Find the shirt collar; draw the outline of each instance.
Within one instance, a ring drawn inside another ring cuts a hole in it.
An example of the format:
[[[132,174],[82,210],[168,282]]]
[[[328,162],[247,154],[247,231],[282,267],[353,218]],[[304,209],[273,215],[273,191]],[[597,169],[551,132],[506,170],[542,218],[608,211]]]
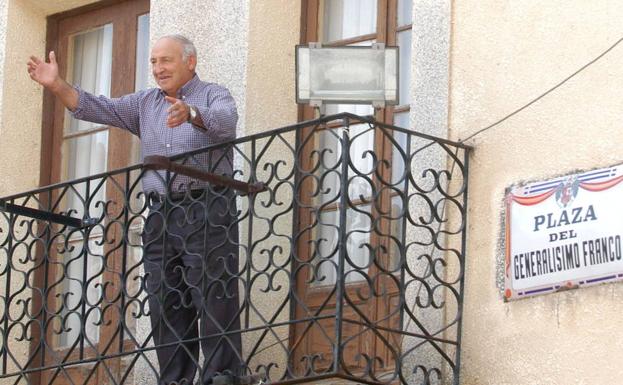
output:
[[[187,83],[182,86],[178,92],[178,97],[185,96],[191,94],[195,89],[200,82],[200,80],[197,74],[195,73],[193,77]]]

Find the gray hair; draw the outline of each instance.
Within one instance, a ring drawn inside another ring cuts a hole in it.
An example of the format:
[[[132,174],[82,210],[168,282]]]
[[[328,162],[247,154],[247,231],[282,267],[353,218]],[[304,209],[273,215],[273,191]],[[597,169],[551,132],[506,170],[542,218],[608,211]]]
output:
[[[171,34],[163,36],[159,39],[169,39],[174,40],[178,42],[182,45],[183,51],[183,60],[186,62],[191,55],[197,57],[197,51],[195,46],[191,40],[184,36],[180,34]]]

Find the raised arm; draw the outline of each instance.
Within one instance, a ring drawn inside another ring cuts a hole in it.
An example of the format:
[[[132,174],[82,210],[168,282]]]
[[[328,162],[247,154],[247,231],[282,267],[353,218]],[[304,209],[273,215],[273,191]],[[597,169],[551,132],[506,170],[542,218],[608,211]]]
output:
[[[49,62],[45,62],[32,55],[27,65],[29,74],[32,79],[43,86],[57,96],[66,107],[72,111],[76,109],[78,105],[78,99],[79,95],[76,89],[75,89],[63,79],[59,75],[58,66],[54,51],[50,51],[49,56]]]

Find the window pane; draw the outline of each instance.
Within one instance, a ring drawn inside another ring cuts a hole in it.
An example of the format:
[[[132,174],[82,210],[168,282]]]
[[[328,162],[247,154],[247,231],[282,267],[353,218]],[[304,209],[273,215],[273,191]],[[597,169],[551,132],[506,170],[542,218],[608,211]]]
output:
[[[370,105],[364,105],[342,104],[327,104],[325,107],[325,111],[326,115],[331,115],[344,112],[349,112],[357,115],[364,116],[368,116],[373,114],[373,107]]]
[[[412,23],[412,0],[398,0],[398,4],[397,15],[398,26],[407,25]]]
[[[149,56],[149,35],[150,31],[149,26],[149,13],[138,17],[137,43],[136,52],[136,66],[135,87],[135,91],[142,90],[148,88],[149,72],[150,67]]]
[[[67,244],[68,247],[64,250],[64,245],[60,244],[56,247],[63,251],[65,269],[62,276],[64,292],[64,297],[61,304],[64,332],[60,334],[60,346],[72,346],[79,337],[84,324],[85,338],[89,341],[84,344],[89,347],[89,343],[97,343],[99,336],[98,332],[101,319],[101,312],[95,305],[100,303],[103,295],[101,283],[101,277],[104,257],[101,238],[89,240],[87,245],[82,238]],[[87,297],[82,297],[84,292]],[[84,309],[89,309],[85,314]]]
[[[65,140],[65,147],[63,153],[66,154],[67,160],[66,168],[67,172],[66,179],[74,179],[92,175],[106,171],[108,132],[103,131],[91,134]]]
[[[149,25],[150,18],[148,13],[138,17],[137,21],[138,25],[137,34],[136,61],[135,91],[146,89],[149,87],[149,79],[151,64],[150,66],[149,37],[150,32]],[[140,139],[136,136],[132,135],[131,152],[130,164],[135,164],[140,163]]]
[[[394,120],[393,125],[404,128],[409,129],[410,124],[409,123],[409,111],[405,111],[405,112],[394,113],[393,118]]]
[[[70,50],[68,82],[96,95],[110,96],[112,55],[113,31],[112,24],[108,24],[102,27],[86,32],[75,35],[70,38]],[[66,128],[70,133],[88,129],[99,126],[96,124],[75,119],[67,112],[65,121],[66,123]]]
[[[390,246],[390,258],[385,269],[394,273],[400,273],[401,260],[403,259],[401,254],[406,252],[403,239],[403,230],[405,213],[403,213],[403,197],[399,196],[394,196],[391,201],[391,214],[389,220],[390,224],[389,228],[391,237],[386,237],[386,240]]]
[[[370,128],[367,124],[351,125],[349,134],[350,140],[350,160],[348,190],[348,196],[351,201],[355,201],[361,199],[370,199],[373,192],[373,184],[375,167],[375,163],[372,154],[374,150],[374,128]]]
[[[374,177],[374,160],[371,154],[374,149],[374,129],[365,124],[355,124],[350,126],[349,132],[350,146],[348,176],[348,196],[351,201],[370,198],[373,191],[372,181]],[[339,201],[339,196],[342,186],[340,178],[342,165],[341,161],[342,151],[341,139],[343,134],[343,129],[338,128],[323,131],[320,135],[319,149],[322,155],[322,166],[319,170],[318,179],[321,183],[321,191],[318,201],[322,204]]]
[[[101,173],[106,171],[107,157],[107,153],[108,131],[102,131],[94,134],[86,135],[65,140],[65,146],[63,151],[66,161],[64,167],[66,174],[63,179],[70,180]],[[96,191],[85,191],[86,186],[83,182],[75,186],[75,191],[72,190],[67,193],[67,209],[72,209],[76,210],[76,217],[81,217],[85,214],[84,202],[88,194],[91,199],[92,205],[100,201],[105,201],[105,184],[98,187]],[[99,183],[94,182],[92,188],[96,188]],[[95,212],[91,212],[88,216],[96,216]],[[93,208],[86,209],[90,211]]]
[[[377,0],[331,0],[322,2],[323,8],[323,27],[322,42],[339,40],[372,33],[376,32],[377,15]]]
[[[410,160],[407,148],[407,141],[408,139],[407,134],[396,130],[393,135],[395,143],[392,141],[392,177],[391,182],[393,186],[401,187],[397,185],[406,183],[407,175],[404,173]],[[403,113],[406,117],[406,123],[408,123],[408,111]],[[396,113],[394,116],[396,121]],[[399,126],[396,122],[395,125]]]
[[[346,247],[347,257],[344,261],[344,269],[346,276],[345,282],[353,282],[362,280],[368,273],[368,265],[370,261],[370,248],[365,246],[370,244],[371,220],[371,205],[363,205],[356,208],[348,208],[346,215]],[[314,286],[335,285],[337,275],[339,259],[338,235],[340,210],[333,210],[320,213],[317,236],[316,238],[318,246],[315,262],[318,267],[318,273],[313,282]]]
[[[409,104],[411,100],[410,94],[411,72],[411,37],[412,35],[411,30],[407,30],[398,33],[397,39],[400,53],[399,64],[399,104],[402,105]]]

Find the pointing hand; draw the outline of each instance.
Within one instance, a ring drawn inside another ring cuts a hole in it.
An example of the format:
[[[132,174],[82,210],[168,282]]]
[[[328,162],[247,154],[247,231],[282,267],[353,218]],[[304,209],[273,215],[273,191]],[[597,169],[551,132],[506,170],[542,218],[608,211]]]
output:
[[[190,112],[190,107],[184,102],[178,99],[169,96],[165,96],[165,100],[171,104],[167,111],[168,112],[167,125],[169,128],[176,127],[188,121],[189,116]]]

